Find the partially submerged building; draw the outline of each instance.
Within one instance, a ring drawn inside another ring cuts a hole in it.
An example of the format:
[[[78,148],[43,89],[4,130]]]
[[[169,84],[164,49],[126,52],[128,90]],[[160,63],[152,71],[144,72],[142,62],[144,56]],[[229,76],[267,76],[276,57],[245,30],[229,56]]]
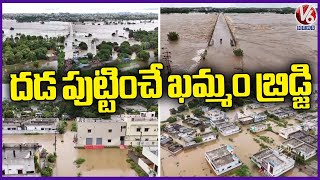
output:
[[[283,151],[293,154],[296,156],[300,156],[301,157],[305,160],[307,160],[316,155],[317,155],[317,148],[299,139],[293,138],[291,138],[283,143],[280,150]]]
[[[97,118],[81,118],[76,118],[77,124],[77,134],[76,147],[94,148],[98,148],[118,146],[125,144],[126,126],[126,122],[121,119],[108,119],[108,120]]]
[[[205,152],[205,157],[207,161],[213,170],[217,175],[220,175],[229,171],[233,169],[242,165],[242,163],[238,157],[233,153],[233,147],[229,145],[227,145]]]
[[[5,176],[37,176],[36,171],[34,159],[34,155],[38,156],[42,148],[40,147],[42,146],[37,143],[3,143],[2,146],[2,175]]]
[[[88,118],[77,118],[77,124],[78,128],[77,133],[77,146],[82,147],[94,147],[117,146],[125,145],[138,146],[157,146],[158,142],[158,122],[154,112],[140,112],[140,115],[113,115],[110,119]]]
[[[250,131],[254,133],[257,133],[265,130],[268,129],[268,125],[267,124],[259,123],[258,124],[254,124],[250,126]]]
[[[250,158],[253,163],[255,163],[266,176],[277,177],[294,168],[295,160],[283,154],[276,150],[270,149],[272,148],[267,148],[255,154],[251,157]]]
[[[138,146],[158,146],[158,118],[156,117],[155,112],[140,112],[140,114],[138,115],[125,115],[123,116],[124,120],[126,123],[126,132],[125,145]]]
[[[2,127],[2,133],[5,134],[16,134],[37,133],[44,134],[47,133],[55,133],[59,122],[59,118],[34,118],[30,119],[24,118],[3,118],[2,121],[3,126]]]
[[[211,119],[209,120],[212,121],[222,120],[226,119],[227,115],[226,117],[226,113],[218,109],[212,109],[210,110],[205,112],[204,117]]]
[[[291,126],[293,127],[284,128],[279,131],[279,136],[284,137],[282,138],[288,139],[289,137],[289,135],[302,130],[301,126]]]
[[[216,126],[216,127],[220,133],[224,136],[227,136],[241,132],[241,131],[240,127],[236,125],[233,123],[222,123],[224,124],[220,124]]]

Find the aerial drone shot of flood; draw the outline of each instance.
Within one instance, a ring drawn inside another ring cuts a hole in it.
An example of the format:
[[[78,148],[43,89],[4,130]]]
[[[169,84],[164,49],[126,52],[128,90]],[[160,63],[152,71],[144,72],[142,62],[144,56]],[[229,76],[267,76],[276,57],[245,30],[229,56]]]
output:
[[[233,108],[223,108],[213,103],[204,103],[203,99],[190,98],[186,100],[185,104],[179,104],[177,99],[162,98],[159,103],[161,126],[161,176],[269,176],[273,177],[282,176],[318,176],[318,160],[317,155],[318,139],[317,68],[318,51],[317,46],[317,31],[297,31],[297,26],[301,24],[296,20],[295,11],[300,4],[218,4],[162,4],[160,17],[161,47],[160,61],[164,63],[168,74],[195,73],[202,67],[211,67],[214,73],[222,73],[228,78],[235,73],[278,72],[289,72],[291,63],[309,63],[314,85],[313,83],[311,109],[304,111],[297,111],[292,109],[290,101],[283,103],[259,103],[253,95],[233,102]],[[318,28],[316,22],[314,27]]]
[[[65,101],[59,93],[61,84],[57,85],[57,99],[53,101],[41,101],[15,102],[11,100],[9,90],[10,73],[17,73],[21,71],[41,72],[45,70],[55,70],[58,78],[64,76],[71,70],[80,70],[83,75],[92,75],[95,69],[112,66],[118,68],[120,74],[135,74],[139,68],[147,67],[158,59],[158,19],[159,5],[153,4],[69,4],[65,3],[61,4],[46,3],[42,4],[6,4],[2,6],[3,11],[2,22],[3,61],[2,98],[2,176],[158,176],[158,136],[157,101],[136,98],[133,102],[118,100],[116,114],[98,114],[96,101],[90,107],[75,107],[72,101]],[[141,127],[141,132],[135,131],[137,126]]]

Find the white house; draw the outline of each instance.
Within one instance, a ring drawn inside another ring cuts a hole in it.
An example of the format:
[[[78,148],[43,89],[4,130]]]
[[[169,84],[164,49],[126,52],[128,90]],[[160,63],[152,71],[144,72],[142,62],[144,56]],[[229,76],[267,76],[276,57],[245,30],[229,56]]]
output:
[[[40,153],[41,147],[42,146],[37,143],[3,143],[2,146],[2,175],[5,176],[29,176],[27,175],[37,176],[35,168],[34,156]]]
[[[290,134],[297,132],[302,130],[301,126],[291,126],[293,127],[285,128],[281,129],[279,132],[279,136],[284,137],[282,138],[288,139]]]
[[[253,163],[255,163],[266,176],[275,177],[277,177],[294,168],[295,160],[283,154],[276,150],[270,149],[272,148],[267,148],[255,154],[250,158]]]
[[[207,161],[213,170],[217,175],[220,175],[229,171],[233,169],[242,165],[242,163],[239,158],[235,155],[233,151],[233,147],[229,145],[227,145],[205,152],[205,157]]]
[[[224,120],[226,117],[226,113],[218,109],[212,109],[208,111],[207,110],[204,114],[204,117],[206,117],[210,119],[210,121]]]
[[[155,112],[140,112],[140,114],[138,115],[124,115],[122,116],[124,120],[127,124],[126,129],[126,134],[125,145],[140,146],[157,146],[158,144],[158,119],[155,114]]]
[[[254,133],[260,132],[266,130],[268,127],[268,125],[260,123],[261,124],[254,124],[250,126],[250,131]]]
[[[232,123],[223,123],[225,124],[220,124],[216,126],[218,130],[223,136],[227,136],[241,132],[241,131],[240,127]]]
[[[107,120],[96,118],[82,118],[76,117],[77,125],[77,136],[76,147],[94,148],[98,148],[118,146],[125,144],[126,126],[126,122],[121,119],[105,119]]]
[[[17,134],[34,133],[38,133],[42,134],[49,133],[55,133],[59,120],[58,118],[35,118],[31,119],[19,118],[3,118],[2,121],[3,127],[2,125],[3,134]]]

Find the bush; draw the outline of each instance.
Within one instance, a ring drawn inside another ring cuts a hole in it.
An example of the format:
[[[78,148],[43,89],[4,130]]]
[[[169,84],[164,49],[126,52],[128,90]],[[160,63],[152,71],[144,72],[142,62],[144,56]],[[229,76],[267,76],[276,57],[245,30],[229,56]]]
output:
[[[58,130],[59,134],[64,134],[66,130],[65,129],[67,125],[68,124],[64,121],[65,122],[60,122],[57,127],[57,132]]]
[[[171,41],[177,41],[179,38],[179,34],[175,32],[169,32],[167,35],[168,39]]]
[[[173,123],[177,121],[176,117],[170,117],[166,120],[170,123]]]
[[[53,154],[49,154],[47,158],[48,160],[48,162],[53,163],[56,161],[57,156]]]
[[[174,108],[173,108],[169,110],[171,115],[175,115],[177,112],[178,111]]]
[[[192,111],[192,112],[196,117],[200,117],[205,113],[200,109],[199,108]]]
[[[242,57],[243,55],[243,50],[239,48],[239,49],[232,50],[234,51],[232,52],[236,55],[234,56]]]
[[[34,61],[33,64],[34,67],[37,68],[39,67],[39,61]]]
[[[53,172],[52,168],[48,167],[47,167],[41,170],[41,176],[43,176],[47,177],[52,176]]]
[[[234,174],[236,175],[234,176],[251,176],[251,172],[250,172],[248,167],[246,165],[242,165],[239,169],[236,170]]]
[[[178,108],[178,112],[182,112],[186,110],[187,110],[188,107],[184,104],[182,106],[181,104]]]
[[[141,50],[141,51],[137,53],[137,57],[138,57],[144,61],[148,61],[150,57],[150,55],[148,51]]]
[[[77,132],[77,123],[75,122],[72,123],[71,131],[76,132]]]
[[[81,42],[79,45],[79,48],[82,50],[87,50],[88,48],[87,44],[85,42]]]
[[[88,58],[91,59],[93,58],[93,54],[91,53],[87,53]]]
[[[85,159],[81,158],[79,158],[75,160],[74,163],[78,165],[80,165],[84,163],[85,161]]]
[[[194,138],[194,140],[196,143],[200,143],[204,141],[203,140],[202,137],[198,136]]]
[[[138,175],[138,176],[142,177],[146,177],[149,175],[142,169],[140,169],[142,168],[133,161],[134,160],[129,159],[125,160],[131,165],[131,169],[135,170],[135,171]]]

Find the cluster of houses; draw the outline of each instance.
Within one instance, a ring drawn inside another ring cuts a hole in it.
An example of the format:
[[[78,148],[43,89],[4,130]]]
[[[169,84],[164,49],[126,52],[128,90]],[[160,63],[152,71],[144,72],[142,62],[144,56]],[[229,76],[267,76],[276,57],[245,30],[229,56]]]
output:
[[[229,120],[226,115],[226,113],[218,109],[212,109],[205,112],[204,116],[210,120],[210,123],[212,127],[217,129],[223,136],[227,136],[241,132],[241,128],[232,122],[229,122]]]
[[[235,118],[237,122],[241,123],[243,125],[251,124],[253,123],[257,123],[263,121],[265,121],[267,119],[267,115],[263,112],[259,112],[261,113],[254,113],[250,115],[238,114],[237,115]]]
[[[313,113],[303,113],[296,115],[295,119],[299,121],[300,123],[301,128],[305,131],[313,131],[316,136],[318,133],[318,119],[317,112]]]
[[[269,111],[268,110],[269,115],[273,116],[279,119],[282,119],[287,118],[293,116],[297,114],[297,112],[292,109],[288,107],[284,108],[281,108]]]
[[[307,160],[317,155],[317,150],[318,144],[317,137],[308,134],[304,131],[298,130],[300,131],[293,132],[289,134],[287,140],[283,142],[279,149],[281,151],[289,154],[296,158],[298,156],[302,158],[304,159],[302,160]]]
[[[76,118],[77,124],[77,134],[75,139],[76,147],[94,148],[105,147],[112,147],[119,146],[123,147],[128,146],[158,146],[158,119],[156,116],[155,112],[141,112],[137,115],[130,115],[126,114],[120,115],[112,115],[110,119],[88,118]]]

